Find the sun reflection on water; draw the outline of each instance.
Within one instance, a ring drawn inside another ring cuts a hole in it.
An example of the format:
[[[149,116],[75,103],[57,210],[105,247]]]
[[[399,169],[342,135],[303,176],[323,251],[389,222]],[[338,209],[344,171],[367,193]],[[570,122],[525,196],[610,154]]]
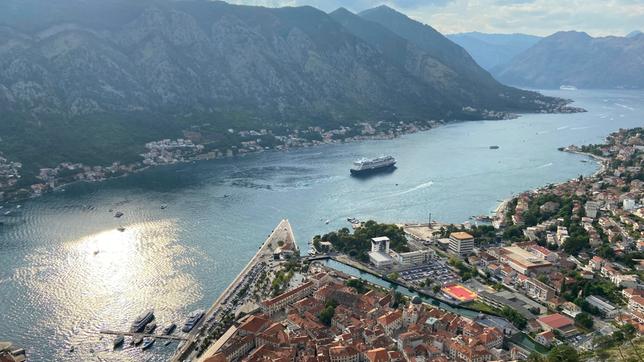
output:
[[[183,267],[190,263],[192,252],[176,241],[177,227],[175,219],[124,225],[125,230],[105,230],[67,242],[62,250],[63,254],[51,257],[40,252],[38,264],[49,266],[41,272],[43,278],[35,278],[33,283],[37,284],[38,298],[45,309],[52,315],[50,327],[58,332],[67,345],[94,351],[98,355],[112,353],[109,338],[102,340],[98,332],[102,329],[127,330],[134,317],[144,310],[154,307],[158,323],[179,322],[185,306],[200,299],[201,289],[192,275]],[[139,353],[133,350],[122,353]]]

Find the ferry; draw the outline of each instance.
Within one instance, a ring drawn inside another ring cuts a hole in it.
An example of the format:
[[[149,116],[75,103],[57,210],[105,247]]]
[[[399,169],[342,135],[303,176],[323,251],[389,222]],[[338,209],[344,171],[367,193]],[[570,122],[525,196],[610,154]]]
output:
[[[140,332],[145,329],[146,325],[152,321],[155,317],[153,311],[154,310],[148,310],[136,318],[131,327],[131,332]]]
[[[365,158],[355,161],[350,171],[352,175],[363,175],[386,170],[391,170],[395,169],[396,159],[391,156],[382,156],[372,159],[367,159]]]
[[[203,317],[205,313],[206,312],[202,309],[198,309],[200,310],[196,310],[189,314],[187,319],[182,329],[182,332],[189,333]]]

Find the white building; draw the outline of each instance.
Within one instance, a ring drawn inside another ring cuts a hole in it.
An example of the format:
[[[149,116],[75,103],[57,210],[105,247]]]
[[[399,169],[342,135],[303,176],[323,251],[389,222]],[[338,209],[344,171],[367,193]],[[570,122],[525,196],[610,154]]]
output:
[[[623,200],[623,209],[627,211],[630,211],[635,209],[637,205],[636,201],[635,200],[630,198],[627,198]]]
[[[393,259],[388,255],[381,252],[369,252],[368,254],[371,263],[378,268],[383,268],[392,266],[393,262]]]
[[[607,301],[599,297],[590,295],[584,299],[591,305],[599,309],[602,314],[608,318],[615,317],[619,312],[618,308]]]
[[[370,262],[378,268],[390,267],[393,263],[393,259],[389,256],[390,246],[390,239],[385,236],[381,237],[371,238],[371,252],[368,253]]]
[[[400,266],[405,267],[426,263],[435,253],[430,249],[424,249],[426,250],[411,251],[413,252],[397,253],[395,254],[396,260]]]
[[[390,240],[388,237],[385,236],[381,237],[371,238],[371,246],[372,244],[371,251],[374,252],[379,252],[383,253],[388,254],[390,249]]]
[[[474,244],[474,237],[466,232],[455,232],[450,234],[450,238],[449,250],[453,253],[462,256],[467,256],[473,252]]]

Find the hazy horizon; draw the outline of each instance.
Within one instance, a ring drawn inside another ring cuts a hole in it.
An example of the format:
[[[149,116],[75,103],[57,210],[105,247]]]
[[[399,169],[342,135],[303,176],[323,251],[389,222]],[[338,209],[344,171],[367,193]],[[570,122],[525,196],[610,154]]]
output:
[[[326,12],[330,12],[340,7],[344,7],[354,12],[358,12],[381,5],[386,5],[404,13],[414,19],[430,25],[445,34],[451,34],[476,31],[488,33],[509,34],[518,33],[541,36],[547,36],[559,31],[576,31],[585,32],[594,37],[609,36],[624,36],[633,31],[641,30],[644,23],[644,3],[632,0],[590,1],[575,0],[563,3],[555,0],[434,0],[425,1],[419,0],[228,0],[227,2],[244,5],[255,5],[273,7],[310,5]]]

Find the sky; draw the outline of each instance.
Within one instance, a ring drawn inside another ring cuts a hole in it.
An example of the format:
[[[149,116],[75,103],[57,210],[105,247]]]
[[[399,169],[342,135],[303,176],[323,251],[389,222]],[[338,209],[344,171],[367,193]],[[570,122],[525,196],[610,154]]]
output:
[[[617,35],[622,36],[634,30],[644,30],[644,0],[226,0],[231,3],[274,7],[279,6],[292,6],[311,5],[328,12],[342,6],[354,12],[385,4],[402,12],[414,19],[430,25],[445,34],[473,31],[492,33],[524,33],[545,36],[561,30],[571,30],[584,31],[593,36]]]

